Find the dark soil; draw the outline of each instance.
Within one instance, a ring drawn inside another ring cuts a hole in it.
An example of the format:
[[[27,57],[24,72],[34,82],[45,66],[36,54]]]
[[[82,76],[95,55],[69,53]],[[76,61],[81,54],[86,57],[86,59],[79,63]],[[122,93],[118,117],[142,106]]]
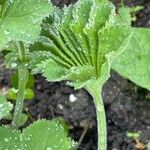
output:
[[[68,124],[70,131],[70,135],[74,140],[78,141],[85,130],[86,133],[84,138],[78,149],[81,150],[96,150],[97,146],[97,137],[96,116],[93,101],[90,95],[83,89],[75,91],[74,89],[66,85],[65,82],[53,83],[48,82],[40,75],[36,75],[36,82],[34,90],[36,95],[34,100],[25,103],[33,120],[44,118],[49,119],[60,116],[64,118]],[[130,139],[126,136],[128,131],[140,131],[141,133],[140,139],[139,139],[141,143],[146,144],[150,141],[150,101],[146,99],[147,94],[148,96],[148,91],[137,86],[133,83],[119,76],[116,72],[112,71],[110,78],[104,86],[102,94],[105,105],[107,119],[108,139],[108,150],[135,150],[138,143],[134,139]],[[132,0],[127,0],[126,4],[130,6],[136,5],[140,5],[144,6],[144,10],[137,13],[137,20],[134,24],[134,26],[141,26],[150,27],[150,4],[149,0],[138,0],[130,1]],[[0,61],[0,89],[6,87],[10,86],[9,76],[9,72],[6,70],[1,70],[4,69]],[[68,4],[76,0],[55,0],[55,4],[56,4],[62,7],[64,4]],[[69,98],[72,94],[77,98],[73,101]],[[113,2],[117,5],[120,3],[116,0]],[[29,124],[31,121],[29,119]]]

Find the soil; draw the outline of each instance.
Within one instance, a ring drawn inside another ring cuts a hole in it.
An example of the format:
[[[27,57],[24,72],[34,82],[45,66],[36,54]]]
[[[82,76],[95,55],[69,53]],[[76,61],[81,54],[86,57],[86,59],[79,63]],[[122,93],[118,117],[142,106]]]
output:
[[[149,93],[147,90],[137,86],[133,83],[117,74],[116,72],[112,71],[110,79],[106,82],[103,88],[102,94],[105,106],[107,119],[108,141],[108,150],[136,150],[138,146],[142,150],[145,145],[150,141],[150,101],[147,97]],[[68,124],[70,131],[70,135],[75,141],[79,141],[80,137],[85,133],[85,135],[79,146],[78,150],[97,150],[97,135],[96,116],[93,101],[91,97],[85,90],[81,89],[76,91],[72,88],[66,85],[65,82],[56,82],[58,83],[47,82],[40,74],[35,76],[36,80],[34,90],[36,95],[34,99],[30,101],[24,102],[32,119],[28,121],[29,124],[32,121],[43,118],[50,119],[57,117],[63,117]],[[140,27],[138,26],[150,27],[150,4],[149,0],[128,0],[125,2],[128,6],[141,5],[145,8],[136,14],[137,19],[132,25]],[[0,88],[3,92],[7,91],[7,88],[10,87],[10,79],[9,81],[10,74],[3,65],[2,61],[0,61]],[[53,2],[61,7],[65,4],[73,3],[76,0],[53,0]],[[141,133],[139,139],[134,139],[127,137],[127,132],[135,132],[140,131]],[[114,0],[114,3],[119,7],[119,1]],[[6,123],[3,119],[0,123]]]

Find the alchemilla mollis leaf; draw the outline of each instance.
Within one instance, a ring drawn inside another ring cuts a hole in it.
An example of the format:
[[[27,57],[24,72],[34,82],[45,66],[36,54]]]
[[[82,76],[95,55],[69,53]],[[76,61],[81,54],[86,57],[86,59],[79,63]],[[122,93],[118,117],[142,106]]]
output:
[[[10,102],[7,102],[6,98],[0,94],[0,119],[1,119],[9,114],[10,111],[12,110],[13,106]]]
[[[3,150],[7,150],[5,149],[12,150],[18,150],[16,149],[24,150],[22,149],[21,148],[21,143],[22,139],[20,137],[21,132],[7,127],[4,127],[0,126],[0,149]]]
[[[28,43],[33,43],[36,39],[40,32],[41,27],[40,26],[41,22],[42,23],[43,18],[47,17],[51,11],[51,5],[50,1],[46,0],[5,0],[5,2],[1,4],[2,11],[1,9],[0,24],[0,50],[10,41],[22,41]]]
[[[126,47],[123,43],[132,37],[130,36],[131,30],[123,23],[117,23],[118,17],[116,14],[114,5],[109,2],[94,1],[88,0],[82,0],[84,1],[79,1],[75,4],[64,8],[58,12],[59,8],[55,9],[50,18],[51,21],[44,21],[43,26],[42,24],[43,29],[41,33],[41,38],[31,48],[32,51],[50,51],[51,53],[49,60],[44,61],[40,64],[38,64],[36,69],[41,71],[46,78],[50,81],[55,81],[66,80],[73,81],[74,84],[79,85],[78,87],[82,87],[87,81],[92,79],[99,80],[103,75],[102,66],[106,63],[110,64],[105,66],[107,66],[107,70],[110,70],[110,66],[112,62],[115,57],[113,56],[120,54],[123,49],[124,51],[123,45]],[[46,40],[40,40],[44,38]],[[51,62],[53,63],[46,63]]]
[[[122,53],[114,62],[112,68],[116,70],[118,72],[123,76],[129,79],[134,82],[138,85],[141,86],[150,90],[150,50],[150,29],[138,28],[133,28],[134,32],[134,38],[132,38],[128,46],[127,45],[127,50]]]
[[[36,122],[35,122],[21,132],[10,128],[4,127],[0,127],[0,149],[3,150],[7,150],[5,149],[12,150],[70,150],[74,148],[76,144],[68,137],[67,138],[67,133],[64,128],[62,124],[58,121],[56,120],[48,121],[44,120],[40,120]]]

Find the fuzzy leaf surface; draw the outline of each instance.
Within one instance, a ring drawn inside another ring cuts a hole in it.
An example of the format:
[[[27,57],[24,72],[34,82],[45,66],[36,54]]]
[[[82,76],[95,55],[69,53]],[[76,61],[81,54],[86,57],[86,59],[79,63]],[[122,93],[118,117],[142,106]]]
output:
[[[45,21],[42,26],[43,28],[39,42],[37,42],[31,47],[31,51],[39,51],[43,52],[47,51],[51,52],[50,58],[47,59],[36,65],[35,72],[41,71],[46,78],[50,81],[68,80],[73,82],[72,85],[78,85],[74,87],[84,87],[85,83],[92,79],[99,80],[103,75],[102,66],[107,66],[106,70],[110,70],[110,66],[116,55],[118,55],[125,49],[126,45],[123,44],[129,40],[130,40],[130,29],[123,24],[116,24],[117,18],[113,4],[109,2],[104,3],[100,1],[82,0],[84,1],[78,1],[75,5],[71,5],[68,7],[64,7],[61,14],[54,10],[52,18],[53,21]],[[110,65],[105,65],[107,63]]]
[[[0,20],[0,50],[10,41],[23,41],[27,43],[31,43],[35,41],[37,37],[40,33],[40,28],[41,30],[40,24],[41,24],[44,17],[48,16],[51,10],[51,6],[48,0],[24,0],[26,1],[18,0],[5,0],[5,1],[2,5],[2,12]]]
[[[59,122],[54,120],[52,121],[41,120],[36,122],[35,122],[21,132],[8,128],[4,127],[0,127],[0,149],[2,150],[9,149],[14,150],[18,149],[23,150],[67,150],[72,148],[73,144],[70,138],[68,138],[64,128]]]
[[[128,49],[118,57],[114,62],[112,68],[118,72],[121,75],[129,79],[138,85],[148,89],[150,90],[150,50],[150,29],[138,28],[134,28],[134,34],[135,34],[127,48]]]
[[[10,111],[12,110],[13,106],[10,102],[7,102],[6,98],[4,96],[0,95],[0,119],[1,119],[9,114]]]

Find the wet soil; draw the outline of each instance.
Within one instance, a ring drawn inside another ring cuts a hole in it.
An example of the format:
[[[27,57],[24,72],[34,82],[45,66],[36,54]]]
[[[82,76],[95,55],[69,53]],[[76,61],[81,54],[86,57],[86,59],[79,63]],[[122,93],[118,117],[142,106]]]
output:
[[[147,144],[150,140],[150,100],[146,98],[149,93],[146,89],[141,88],[137,86],[133,83],[119,76],[116,72],[112,71],[110,79],[106,83],[103,88],[102,94],[105,106],[107,119],[108,141],[108,150],[136,150],[140,143]],[[90,95],[83,89],[78,90],[76,91],[72,88],[66,85],[65,82],[59,82],[55,83],[47,82],[40,74],[35,76],[36,80],[34,90],[36,95],[34,99],[25,103],[25,105],[28,109],[30,115],[32,119],[27,122],[29,123],[35,120],[43,118],[50,119],[61,116],[65,119],[69,126],[70,131],[70,135],[74,140],[79,141],[80,137],[85,133],[85,135],[78,149],[79,150],[96,150],[97,146],[97,137],[96,116],[93,101]],[[145,6],[143,10],[137,13],[137,20],[132,24],[135,26],[139,26],[150,27],[150,4],[149,0],[137,0],[131,1],[127,0],[126,4],[130,6],[136,5],[140,5]],[[10,82],[9,78],[10,74],[4,67],[2,62],[0,62],[0,89],[4,91],[10,86]],[[133,132],[140,131],[141,135],[138,142],[134,139],[127,137],[127,132],[129,131]],[[65,4],[73,3],[76,0],[53,0],[55,4],[61,6],[61,7]],[[119,1],[114,0],[114,3],[119,6]],[[142,145],[140,148],[142,149]]]

